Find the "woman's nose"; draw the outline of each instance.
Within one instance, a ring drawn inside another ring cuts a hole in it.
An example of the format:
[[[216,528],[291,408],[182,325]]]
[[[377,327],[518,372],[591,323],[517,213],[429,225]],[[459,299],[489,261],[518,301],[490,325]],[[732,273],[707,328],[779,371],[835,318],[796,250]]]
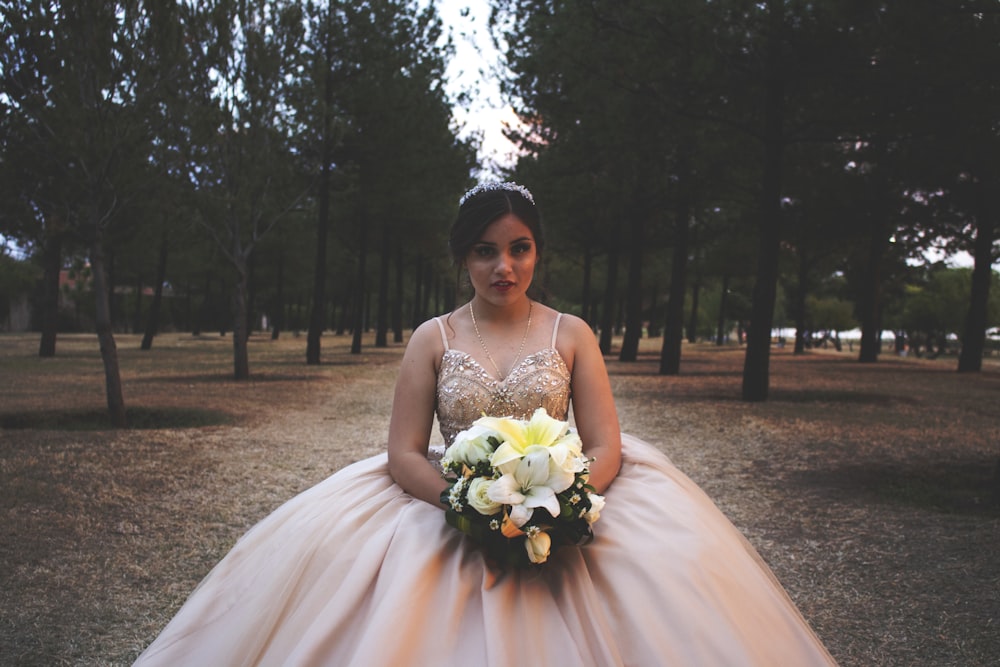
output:
[[[512,264],[511,258],[508,254],[504,253],[500,253],[498,256],[498,260],[496,270],[501,273],[505,273],[511,270]]]

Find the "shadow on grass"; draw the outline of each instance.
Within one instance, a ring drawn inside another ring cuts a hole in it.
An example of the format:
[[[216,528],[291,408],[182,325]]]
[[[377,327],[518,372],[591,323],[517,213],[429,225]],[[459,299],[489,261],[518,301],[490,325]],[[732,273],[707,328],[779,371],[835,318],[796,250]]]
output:
[[[909,506],[929,511],[962,515],[1000,517],[1000,472],[996,461],[966,461],[907,467],[883,464],[861,465],[849,465],[827,470],[802,471],[794,475],[795,480],[811,487],[822,487],[851,496],[864,495],[879,502]]]
[[[876,393],[850,390],[796,390],[770,389],[768,398],[773,401],[792,403],[840,403],[888,406],[898,400],[890,396]]]
[[[161,383],[168,384],[222,384],[245,385],[249,386],[258,383],[285,382],[309,382],[324,379],[318,375],[273,373],[261,372],[252,374],[247,380],[236,381],[231,373],[207,374],[209,373],[185,375],[178,374],[162,375],[151,375],[131,380],[131,382],[138,384],[144,383],[149,384]]]
[[[681,381],[709,377],[723,377],[734,378],[738,380],[742,377],[742,370],[738,368],[725,366],[701,359],[682,360],[681,372],[677,374],[661,374],[658,359],[645,357],[640,357],[638,361],[624,362],[613,360],[606,362],[608,372],[610,376],[653,376],[672,381]]]
[[[377,355],[370,356],[352,356],[348,358],[327,358],[322,360],[320,364],[307,365],[303,360],[297,358],[293,359],[285,359],[281,360],[277,359],[268,360],[262,365],[277,367],[285,366],[298,367],[307,366],[312,369],[320,369],[323,367],[342,367],[363,366],[377,363],[373,359],[378,359]]]
[[[31,411],[14,414],[0,414],[0,428],[15,430],[38,430],[83,431],[109,430],[113,429],[106,409],[81,409],[79,410],[55,410]],[[193,428],[231,424],[235,417],[223,411],[198,408],[170,407],[157,408],[133,407],[127,410],[128,429],[138,430],[184,428]]]

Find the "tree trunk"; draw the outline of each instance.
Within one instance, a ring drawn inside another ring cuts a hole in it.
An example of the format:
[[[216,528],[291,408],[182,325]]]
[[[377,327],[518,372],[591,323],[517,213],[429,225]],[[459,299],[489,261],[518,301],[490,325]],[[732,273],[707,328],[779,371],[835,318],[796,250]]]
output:
[[[806,299],[808,272],[809,263],[805,250],[799,249],[798,277],[794,303],[793,307],[796,330],[794,354],[799,355],[804,354],[805,350],[806,322]]]
[[[210,311],[210,315],[214,315],[215,323],[218,327],[220,337],[225,337],[230,330],[231,321],[234,311],[234,303],[232,299],[232,293],[230,293],[229,309],[226,311],[230,317],[226,317],[221,311],[221,305],[224,301],[227,288],[224,279],[220,279],[220,295],[219,297],[220,311],[217,315],[215,310]],[[245,292],[244,294],[244,305],[245,303]],[[234,289],[236,287],[234,282]]]
[[[240,381],[248,379],[249,375],[247,318],[247,290],[248,274],[245,257],[237,256],[243,266],[237,266],[237,280],[234,286],[233,301],[233,330],[232,334],[234,358],[234,379]]]
[[[367,217],[364,211],[364,204],[362,201],[362,217],[360,227],[360,242],[358,270],[354,294],[353,335],[350,354],[360,354],[362,350],[362,337],[364,330],[366,279],[367,242]]]
[[[728,297],[730,276],[727,272],[722,275],[722,282],[716,330],[716,345],[721,347],[724,343],[727,301]]]
[[[397,241],[395,251],[395,298],[393,299],[392,314],[392,327],[394,332],[393,341],[396,343],[402,343],[404,338],[403,325],[404,276],[404,256],[402,244]]]
[[[110,318],[110,306],[108,294],[101,234],[98,232],[91,248],[91,267],[94,283],[96,332],[99,342],[105,373],[107,406],[111,423],[116,428],[126,427],[126,413],[123,395],[117,351]]]
[[[593,252],[591,244],[588,242],[584,248],[583,271],[581,293],[582,317],[593,329],[595,324],[592,310],[593,306],[593,301],[591,295],[592,267]]]
[[[191,330],[193,325],[193,320],[192,316],[193,312],[193,304],[192,289],[189,281],[185,286],[185,292],[183,320],[182,330]]]
[[[143,339],[140,346],[142,350],[150,350],[154,337],[158,332],[158,323],[162,300],[163,285],[166,279],[166,271],[168,255],[168,239],[165,232],[161,237],[157,266],[153,299],[148,315]]]
[[[957,372],[980,372],[982,368],[982,360],[985,347],[990,286],[992,277],[993,249],[997,226],[992,217],[987,217],[989,211],[983,210],[978,220],[974,250],[974,264],[969,307],[967,314]]]
[[[197,336],[201,335],[202,330],[208,329],[213,325],[209,320],[209,315],[212,311],[211,300],[212,300],[211,291],[211,276],[210,272],[206,272],[204,282],[202,301],[198,310],[192,330],[192,336]]]
[[[246,292],[247,296],[246,317],[246,327],[245,334],[248,340],[256,326],[256,301],[257,295],[256,270],[256,255],[251,253],[247,260],[247,285]]]
[[[764,158],[760,212],[758,259],[743,375],[742,396],[743,401],[763,401],[767,399],[769,390],[770,337],[775,305],[780,245],[782,164],[784,148],[783,126],[784,86],[782,75],[781,32],[783,24],[783,0],[768,0],[768,7],[770,28],[767,43],[764,115]]]
[[[602,353],[606,355],[611,353],[615,321],[614,322],[617,286],[618,258],[618,251],[616,246],[608,249],[606,282],[604,300],[601,317],[599,346]]]
[[[378,302],[376,308],[376,330],[375,347],[380,348],[388,347],[389,311],[389,281],[390,253],[391,247],[389,227],[384,220],[382,226],[381,250],[379,260],[379,271]]]
[[[115,269],[115,261],[116,255],[112,252],[108,252],[105,262],[105,271],[107,279],[109,304],[109,318],[113,332],[116,326],[119,322],[118,312],[118,304],[115,295],[115,289],[117,277]],[[122,320],[122,331],[127,331],[127,327]],[[139,324],[136,324],[136,331],[137,333]]]
[[[325,291],[326,281],[330,199],[329,194],[331,151],[328,135],[323,138],[323,160],[319,185],[315,259],[312,304],[307,339],[307,365],[317,365],[321,363],[321,339],[326,319],[326,295]]]
[[[137,334],[142,328],[142,301],[144,284],[142,274],[136,275],[134,306],[132,316],[132,322],[131,329],[133,334]],[[113,297],[113,293],[109,287],[108,291],[109,307],[109,321],[111,321],[111,315],[110,304]]]
[[[346,289],[342,291],[338,307],[336,329],[336,335],[341,336],[345,334],[348,329],[352,310],[351,303],[352,305],[351,295],[353,292],[353,285],[347,285]]]
[[[701,281],[696,273],[694,282],[691,288],[691,298],[692,298],[689,321],[686,334],[688,342],[692,344],[697,342],[698,333],[700,296]]]
[[[862,331],[858,362],[873,363],[877,361],[881,345],[881,328],[880,323],[882,266],[888,243],[887,222],[880,212],[876,212],[876,218],[873,222],[869,245],[868,260],[860,301],[861,327]]]
[[[440,312],[443,313],[449,313],[454,310],[456,305],[455,300],[455,289],[450,282],[445,282],[444,279],[439,279],[444,293],[444,302],[443,307]]]
[[[437,286],[434,275],[433,267],[431,263],[426,263],[424,267],[424,273],[423,282],[424,286],[423,299],[423,303],[421,309],[422,316],[420,321],[421,323],[431,316],[431,304],[436,296],[436,290]]]
[[[282,331],[285,327],[286,317],[285,311],[286,307],[284,295],[285,282],[284,278],[285,256],[285,250],[282,245],[279,250],[276,279],[276,292],[274,304],[272,311],[272,325],[271,340],[278,340]]]
[[[411,325],[411,329],[416,329],[423,320],[421,310],[421,305],[423,301],[423,292],[424,288],[423,281],[423,268],[424,260],[422,254],[418,254],[414,268],[414,280],[415,278]]]
[[[642,335],[643,306],[642,291],[642,267],[645,236],[644,232],[646,212],[643,210],[633,215],[632,220],[630,238],[628,279],[626,290],[626,327],[621,350],[619,356],[620,361],[633,361],[637,360],[638,345]]]
[[[647,337],[652,338],[660,338],[663,334],[661,329],[662,325],[662,319],[661,315],[664,315],[657,306],[661,292],[657,287],[653,286],[648,289],[648,310],[646,311],[648,315],[646,330]]]
[[[43,248],[43,263],[44,267],[40,316],[41,337],[39,347],[39,357],[51,357],[55,356],[59,313],[60,276],[62,265],[62,247],[61,239],[57,236],[52,236],[45,240]]]
[[[674,223],[674,244],[672,256],[671,275],[659,372],[664,375],[677,375],[680,371],[681,350],[683,339],[683,313],[685,296],[689,232],[690,204],[686,194],[681,193],[677,198]]]
[[[756,273],[756,282],[754,287],[750,321],[747,330],[747,344],[744,367],[742,397],[744,401],[766,401],[769,391],[769,362],[774,309],[776,298],[777,266],[779,250],[777,222],[762,222],[758,253],[758,267]],[[774,206],[765,216],[779,215],[778,206]]]

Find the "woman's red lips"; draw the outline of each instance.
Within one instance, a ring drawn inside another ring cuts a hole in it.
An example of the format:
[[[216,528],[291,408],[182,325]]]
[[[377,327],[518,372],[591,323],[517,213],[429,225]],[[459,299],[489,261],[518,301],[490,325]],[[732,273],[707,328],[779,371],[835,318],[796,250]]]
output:
[[[504,290],[508,289],[513,287],[514,283],[510,281],[497,281],[492,284],[493,288]]]

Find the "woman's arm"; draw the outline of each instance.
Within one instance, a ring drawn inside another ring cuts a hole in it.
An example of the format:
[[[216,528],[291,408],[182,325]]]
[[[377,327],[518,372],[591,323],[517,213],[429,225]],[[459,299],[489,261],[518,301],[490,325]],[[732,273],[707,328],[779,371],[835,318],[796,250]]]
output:
[[[407,346],[396,383],[389,429],[388,454],[389,472],[396,483],[411,495],[444,509],[439,496],[448,485],[439,472],[427,459],[428,444],[433,423],[437,375],[436,364],[444,352],[437,324],[430,319],[414,331]]]
[[[558,347],[563,348],[563,339],[571,362],[572,376],[571,384],[574,420],[583,445],[584,455],[596,459],[590,465],[590,482],[599,492],[603,492],[611,483],[619,471],[621,459],[621,440],[620,427],[604,360],[590,327],[582,320],[574,316],[564,315],[561,321]]]

